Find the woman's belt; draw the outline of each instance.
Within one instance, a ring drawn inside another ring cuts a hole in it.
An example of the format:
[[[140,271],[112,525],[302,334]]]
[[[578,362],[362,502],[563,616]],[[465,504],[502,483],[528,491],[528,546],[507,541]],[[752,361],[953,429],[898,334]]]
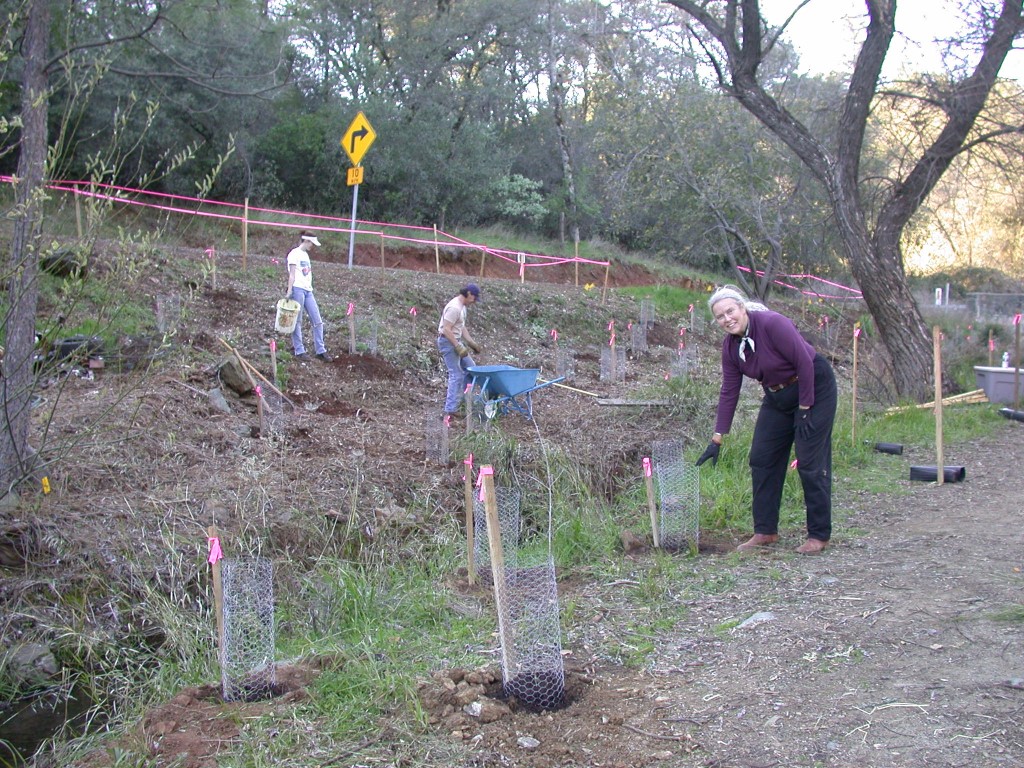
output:
[[[794,383],[798,381],[798,375],[795,375],[783,382],[778,384],[764,387],[766,390],[773,393],[777,392]]]

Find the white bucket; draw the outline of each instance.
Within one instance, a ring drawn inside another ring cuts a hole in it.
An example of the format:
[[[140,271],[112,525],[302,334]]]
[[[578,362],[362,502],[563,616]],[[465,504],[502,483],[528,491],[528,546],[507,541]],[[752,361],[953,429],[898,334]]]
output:
[[[298,318],[301,307],[299,303],[290,299],[281,299],[277,304],[277,311],[275,325],[277,331],[284,334],[289,334],[294,331]]]

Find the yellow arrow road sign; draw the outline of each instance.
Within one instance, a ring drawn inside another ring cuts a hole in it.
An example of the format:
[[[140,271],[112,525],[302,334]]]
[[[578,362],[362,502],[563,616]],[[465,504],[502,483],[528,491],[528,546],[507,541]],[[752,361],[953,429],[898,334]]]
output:
[[[346,131],[341,141],[341,145],[354,165],[358,166],[366,152],[375,140],[376,134],[368,120],[363,113],[359,112]]]

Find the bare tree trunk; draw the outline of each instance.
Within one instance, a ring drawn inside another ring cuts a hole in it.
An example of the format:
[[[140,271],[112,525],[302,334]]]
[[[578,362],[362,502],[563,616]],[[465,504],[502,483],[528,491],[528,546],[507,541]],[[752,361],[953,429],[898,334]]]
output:
[[[779,30],[769,30],[761,15],[759,0],[727,0],[713,4],[697,0],[665,0],[688,14],[721,45],[720,53],[706,47],[721,87],[731,94],[799,157],[827,189],[855,278],[891,358],[896,392],[920,400],[928,396],[934,380],[932,345],[923,317],[905,279],[900,243],[904,228],[956,156],[972,142],[971,131],[996,81],[1004,59],[1024,27],[1023,0],[1001,0],[1001,10],[993,20],[974,71],[954,83],[936,104],[945,121],[935,139],[921,153],[913,167],[890,187],[870,224],[867,219],[871,208],[861,200],[860,164],[866,135],[867,121],[895,29],[896,0],[865,0],[868,22],[866,33],[850,78],[842,112],[837,118],[837,146],[831,151],[771,94],[759,79],[759,68],[775,42]],[[1011,125],[1004,132],[1017,131]]]
[[[45,191],[44,178],[48,139],[47,124],[48,90],[46,68],[51,10],[49,0],[31,0],[27,25],[22,47],[25,64],[22,81],[22,121],[18,175],[15,191],[16,212],[8,271],[8,289],[9,314],[7,321],[5,354],[2,363],[2,431],[0,435],[0,497],[5,496],[28,472],[28,437],[30,422],[30,402],[35,380],[33,366],[35,339],[35,321],[38,299],[38,249]]]
[[[580,238],[578,210],[571,145],[565,123],[564,105],[565,97],[563,85],[558,66],[558,56],[556,50],[556,41],[553,3],[548,3],[548,20],[549,48],[548,55],[549,101],[552,108],[556,132],[558,138],[562,167],[566,188],[566,200],[568,208],[570,229],[573,242],[578,243]]]

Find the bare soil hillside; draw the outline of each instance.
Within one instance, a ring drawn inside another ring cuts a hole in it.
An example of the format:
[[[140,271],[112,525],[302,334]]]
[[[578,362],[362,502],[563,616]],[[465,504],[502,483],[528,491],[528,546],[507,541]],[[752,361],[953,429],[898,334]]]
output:
[[[630,354],[624,383],[601,381],[599,360],[610,320],[621,329],[640,318],[636,300],[602,291],[601,274],[584,276],[597,287],[585,291],[568,273],[556,284],[477,275],[479,264],[447,274],[432,274],[433,255],[389,255],[385,270],[368,263],[349,270],[336,255],[315,265],[314,279],[334,361],[295,361],[281,349],[276,390],[271,346],[275,303],[284,291],[284,276],[268,257],[254,257],[248,275],[226,254],[217,285],[182,286],[151,273],[138,291],[152,297],[181,292],[183,309],[171,349],[159,352],[154,369],[63,377],[41,392],[36,429],[64,453],[47,474],[53,490],[0,513],[0,598],[5,646],[38,636],[63,621],[48,595],[80,592],[90,607],[91,631],[159,646],[162,629],[152,616],[105,613],[97,577],[194,596],[206,594],[206,528],[216,524],[228,540],[251,541],[259,531],[286,581],[308,566],[338,530],[357,531],[366,546],[386,540],[397,558],[410,555],[403,543],[462,513],[462,457],[454,452],[446,464],[427,460],[424,435],[440,417],[445,378],[434,347],[438,311],[471,274],[484,287],[484,302],[472,309],[469,323],[486,348],[479,362],[541,368],[543,378],[554,376],[553,309],[583,302],[595,328],[563,331],[557,343],[577,349],[573,388],[549,387],[535,393],[533,422],[513,413],[500,417],[500,428],[528,447],[541,438],[570,451],[598,493],[610,498],[640,480],[640,461],[655,439],[680,438],[697,448],[709,429],[711,401],[696,415],[675,408],[599,405],[598,399],[635,399],[655,390],[672,368],[682,318],[657,318],[645,353]],[[778,547],[750,556],[730,552],[745,531],[709,538],[686,560],[684,580],[662,597],[686,618],[653,635],[636,633],[637,614],[653,610],[637,595],[657,559],[642,543],[624,554],[623,578],[599,582],[560,572],[559,599],[574,606],[564,637],[568,704],[554,712],[532,713],[503,700],[498,669],[438,669],[418,690],[431,725],[415,742],[399,736],[404,710],[381,722],[379,733],[326,761],[295,755],[293,765],[522,767],[593,766],[812,766],[855,767],[1024,765],[1024,640],[1020,624],[1002,619],[1020,603],[1022,544],[1020,482],[1024,437],[1020,424],[1004,422],[992,438],[947,449],[947,462],[966,466],[965,482],[939,485],[907,481],[906,465],[931,462],[919,451],[891,458],[891,493],[856,494],[836,478],[837,530],[832,546],[820,557],[797,557],[800,530],[786,530]],[[188,768],[234,765],[230,751],[249,719],[269,715],[287,722],[323,663],[314,658],[280,668],[280,696],[263,702],[225,704],[212,681],[153,708],[128,740],[146,746],[150,766]],[[252,365],[267,401],[262,423],[256,397],[225,388],[220,365],[236,352]],[[489,593],[453,573],[450,585],[467,611],[493,611]],[[688,340],[701,351],[695,375],[715,378],[717,334],[711,329]],[[466,714],[457,696],[473,684],[489,715]],[[222,387],[230,413],[213,408],[207,392]],[[113,766],[110,752],[94,752],[82,765]],[[615,268],[612,284],[650,279]],[[350,302],[358,337],[355,353],[348,351]],[[498,656],[494,638],[481,638],[485,652]],[[654,646],[637,664],[629,649]]]

